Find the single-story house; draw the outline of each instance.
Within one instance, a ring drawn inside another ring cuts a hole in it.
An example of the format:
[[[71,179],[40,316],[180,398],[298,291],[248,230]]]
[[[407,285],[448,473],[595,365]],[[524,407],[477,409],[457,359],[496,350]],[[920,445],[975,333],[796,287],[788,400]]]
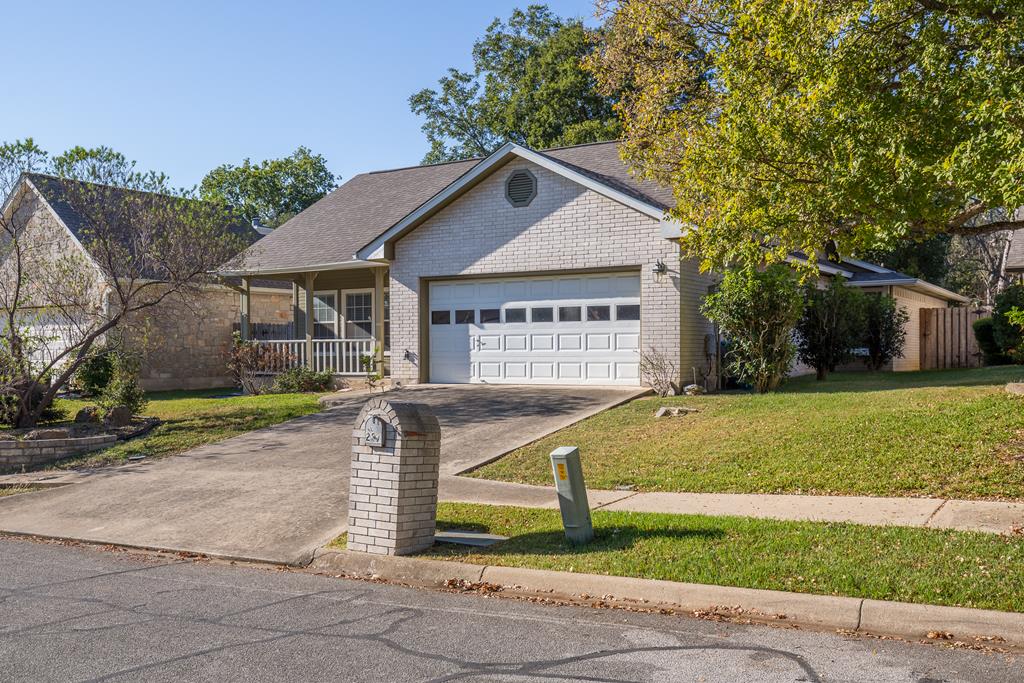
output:
[[[716,348],[713,325],[699,313],[702,300],[717,279],[680,254],[678,225],[664,217],[674,200],[669,189],[632,176],[620,159],[617,143],[609,142],[537,151],[510,142],[485,158],[359,174],[247,250],[223,271],[225,275],[278,280],[292,284],[297,329],[306,333],[296,339],[267,342],[285,347],[299,362],[345,375],[360,374],[360,356],[375,355],[395,380],[405,383],[641,384],[641,353],[658,353],[674,363],[683,382],[715,374]],[[822,273],[842,274],[852,285],[892,294],[914,314],[918,308],[963,303],[965,298],[931,284],[860,260],[822,264]],[[919,362],[912,342],[894,370],[915,369]]]
[[[202,291],[187,301],[172,297],[145,311],[145,320],[133,320],[126,330],[126,345],[141,352],[140,381],[145,390],[166,390],[223,387],[233,384],[226,366],[233,328],[239,324],[240,285],[210,283],[202,286]],[[4,205],[6,210],[24,212],[26,217],[18,222],[18,227],[28,239],[52,245],[53,253],[82,254],[85,258],[78,262],[99,269],[83,235],[83,220],[66,196],[71,181],[43,174],[24,174]],[[253,322],[287,324],[292,318],[291,297],[287,286],[277,281],[258,281],[249,294]],[[62,327],[69,323],[65,314],[50,316],[44,311],[25,311],[26,324],[38,327],[37,335],[49,341],[36,353],[46,362],[67,348],[66,339],[74,335],[64,334]],[[251,243],[262,237],[252,226],[237,224],[224,227]],[[101,286],[94,294],[96,311],[110,305]],[[83,192],[82,196],[108,196]]]

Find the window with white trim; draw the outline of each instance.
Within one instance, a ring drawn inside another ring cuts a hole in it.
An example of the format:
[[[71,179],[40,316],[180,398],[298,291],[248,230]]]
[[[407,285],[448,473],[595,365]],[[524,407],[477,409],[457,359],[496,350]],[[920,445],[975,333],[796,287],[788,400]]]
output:
[[[336,294],[332,292],[316,292],[313,298],[313,309],[314,337],[318,339],[331,339],[337,337],[337,325]]]
[[[373,291],[356,291],[354,292],[344,292],[345,339],[373,339]]]

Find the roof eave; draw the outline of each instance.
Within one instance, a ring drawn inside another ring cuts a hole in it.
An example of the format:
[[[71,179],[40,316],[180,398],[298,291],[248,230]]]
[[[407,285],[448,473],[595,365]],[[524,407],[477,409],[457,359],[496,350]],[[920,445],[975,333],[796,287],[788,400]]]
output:
[[[216,271],[217,275],[228,277],[251,277],[263,275],[281,275],[294,273],[319,272],[345,270],[361,268],[373,268],[380,267],[382,263],[358,259],[354,259],[349,261],[308,265],[267,268],[251,267],[247,268],[223,269]]]
[[[885,280],[852,281],[847,284],[864,288],[868,287],[883,286],[901,286],[911,288],[916,288],[937,296],[937,297],[968,304],[971,300],[967,297],[956,293],[927,281],[915,278],[893,278]]]

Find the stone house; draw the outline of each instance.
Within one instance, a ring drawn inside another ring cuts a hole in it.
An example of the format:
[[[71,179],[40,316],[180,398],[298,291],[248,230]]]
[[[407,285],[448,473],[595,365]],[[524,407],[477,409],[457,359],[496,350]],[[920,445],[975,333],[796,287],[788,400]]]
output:
[[[702,300],[716,280],[679,252],[680,226],[664,217],[674,200],[669,189],[633,177],[620,159],[617,142],[535,151],[511,142],[485,158],[359,174],[247,250],[223,270],[226,275],[241,277],[245,291],[256,277],[291,284],[297,338],[270,342],[287,348],[300,363],[342,375],[360,374],[360,357],[375,356],[397,382],[641,385],[641,354],[656,354],[672,363],[682,383],[715,375],[717,342],[713,325],[699,313]],[[963,303],[963,297],[926,282],[861,261],[850,259],[823,265],[822,271],[845,276],[853,286],[890,293],[913,312],[923,307]],[[919,363],[912,348],[893,370],[915,369]]]
[[[197,389],[230,386],[232,381],[226,370],[226,361],[233,331],[239,323],[241,297],[239,283],[226,281],[222,284],[206,284],[188,298],[170,297],[130,321],[123,331],[126,346],[141,352],[140,379],[145,390]],[[82,235],[82,220],[63,196],[67,181],[41,174],[25,174],[4,204],[5,210],[23,212],[24,218],[16,223],[30,242],[41,246],[32,252],[32,259],[49,265],[60,264],[55,270],[80,283],[88,282],[89,305],[99,311],[110,304],[105,292],[109,285]],[[256,282],[250,294],[253,323],[288,324],[293,316],[289,290],[278,281]],[[27,324],[37,329],[34,335],[48,339],[41,353],[51,357],[67,348],[63,328],[68,323],[64,314],[59,323],[42,310],[26,311]],[[236,232],[250,244],[262,236],[250,226],[234,225],[224,227]]]

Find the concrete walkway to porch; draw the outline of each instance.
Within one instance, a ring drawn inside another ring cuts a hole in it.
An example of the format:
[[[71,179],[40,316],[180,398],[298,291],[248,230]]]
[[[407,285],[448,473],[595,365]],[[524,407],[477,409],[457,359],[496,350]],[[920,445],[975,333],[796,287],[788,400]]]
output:
[[[917,527],[993,533],[1024,533],[1024,503],[926,498],[884,498],[853,496],[823,496],[756,494],[647,492],[589,490],[588,499],[592,509],[679,514],[697,514],[717,516],[743,516],[784,520],[855,523],[868,525]],[[439,496],[444,501],[542,508],[558,508],[554,488],[452,476],[441,476]]]

